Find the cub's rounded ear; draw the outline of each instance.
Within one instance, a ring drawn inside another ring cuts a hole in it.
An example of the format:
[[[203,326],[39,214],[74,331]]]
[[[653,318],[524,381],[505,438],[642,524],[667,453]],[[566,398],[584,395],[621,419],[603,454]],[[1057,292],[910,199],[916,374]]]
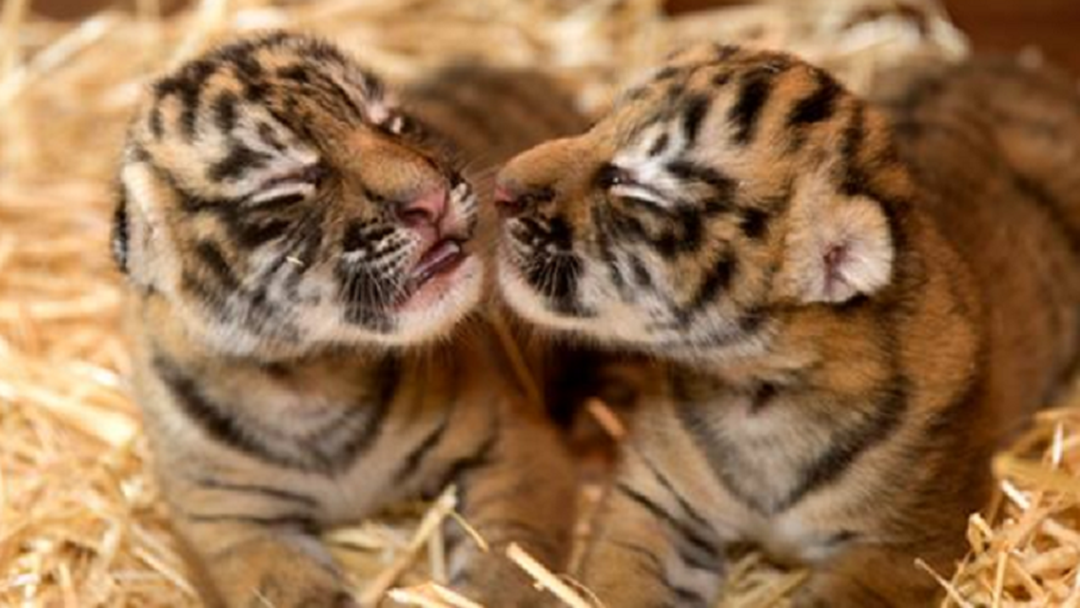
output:
[[[111,246],[114,260],[130,282],[140,288],[159,287],[177,278],[179,264],[169,240],[164,219],[167,204],[174,196],[170,187],[143,161],[128,162],[121,170],[118,188],[118,203],[114,213],[111,240]]]
[[[779,283],[783,296],[805,303],[841,303],[860,295],[870,295],[887,285],[891,280],[895,251],[889,222],[879,201],[865,196],[844,196],[829,188],[811,187],[803,190],[802,196],[796,195],[792,202]]]

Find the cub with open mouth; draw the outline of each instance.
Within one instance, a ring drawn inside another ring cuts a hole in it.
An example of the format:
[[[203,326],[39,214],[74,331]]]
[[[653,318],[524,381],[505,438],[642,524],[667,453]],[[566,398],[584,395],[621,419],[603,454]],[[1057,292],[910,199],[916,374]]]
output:
[[[190,546],[210,585],[206,596],[227,606],[353,606],[344,577],[317,538],[321,529],[360,520],[393,500],[433,495],[452,483],[458,486],[458,508],[492,547],[486,553],[457,536],[449,558],[451,583],[476,600],[525,607],[537,596],[524,575],[501,555],[511,541],[556,568],[565,557],[572,515],[573,477],[562,447],[538,410],[522,406],[520,392],[478,307],[483,289],[480,207],[470,179],[458,163],[516,141],[517,150],[560,132],[554,128],[523,132],[509,109],[533,99],[550,107],[558,98],[545,86],[543,96],[526,97],[490,84],[502,76],[458,74],[442,85],[431,81],[416,90],[416,105],[433,117],[425,126],[378,79],[333,45],[309,37],[278,32],[233,42],[207,53],[155,81],[130,128],[122,165],[113,240],[115,256],[131,287],[126,317],[133,348],[136,398],[144,412],[158,477],[179,535]],[[501,144],[460,128],[465,95],[494,105],[483,110]]]

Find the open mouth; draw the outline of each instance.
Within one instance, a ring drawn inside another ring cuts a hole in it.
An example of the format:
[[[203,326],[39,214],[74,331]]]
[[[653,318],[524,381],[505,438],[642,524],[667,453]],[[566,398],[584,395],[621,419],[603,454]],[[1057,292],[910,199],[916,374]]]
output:
[[[463,247],[463,240],[454,238],[444,238],[434,244],[419,260],[409,277],[409,291],[414,292],[436,277],[450,273],[458,267],[468,256]]]

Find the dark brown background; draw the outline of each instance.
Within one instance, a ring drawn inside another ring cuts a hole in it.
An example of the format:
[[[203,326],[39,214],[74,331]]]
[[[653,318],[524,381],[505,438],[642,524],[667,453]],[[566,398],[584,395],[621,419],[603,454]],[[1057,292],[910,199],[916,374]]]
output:
[[[958,25],[971,36],[978,50],[1016,51],[1028,45],[1039,46],[1051,61],[1068,66],[1074,74],[1080,75],[1080,0],[945,0],[946,6]],[[31,5],[37,12],[57,17],[76,18],[89,12],[112,5],[130,6],[134,0],[32,0]],[[704,7],[740,3],[736,0],[667,0],[672,12],[682,12]],[[164,7],[176,7],[185,0],[160,0]]]

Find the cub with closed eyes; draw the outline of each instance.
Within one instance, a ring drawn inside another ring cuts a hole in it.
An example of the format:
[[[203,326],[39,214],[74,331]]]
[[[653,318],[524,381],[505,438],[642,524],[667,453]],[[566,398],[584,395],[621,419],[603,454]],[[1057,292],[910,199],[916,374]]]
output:
[[[1080,102],[1068,78],[1003,62],[980,61],[907,75],[880,107],[857,98],[825,72],[788,55],[705,45],[675,55],[584,135],[548,142],[513,159],[500,175],[496,201],[505,215],[498,275],[504,297],[522,318],[544,331],[654,359],[657,379],[642,392],[618,475],[603,504],[579,577],[609,607],[712,606],[722,580],[724,547],[734,542],[755,541],[776,559],[808,565],[811,575],[794,599],[799,607],[932,606],[937,584],[913,565],[917,557],[946,573],[963,551],[966,521],[989,497],[989,456],[1032,409],[1050,399],[1076,364],[1080,317],[1080,184],[1073,164],[1080,153]]]
[[[468,541],[456,542],[450,554],[451,583],[478,601],[526,607],[537,597],[526,576],[501,556],[507,543],[518,542],[539,559],[557,568],[567,553],[574,477],[562,447],[540,413],[526,407],[487,322],[478,311],[484,280],[483,248],[482,165],[576,127],[572,106],[537,75],[458,70],[401,92],[399,103],[377,78],[329,43],[303,36],[277,33],[233,42],[202,55],[156,81],[132,123],[120,172],[120,202],[115,216],[114,253],[131,287],[126,319],[134,351],[135,391],[151,439],[158,478],[172,511],[174,526],[211,582],[208,597],[228,606],[353,606],[342,575],[317,539],[320,529],[363,519],[391,501],[435,494],[451,483],[458,485],[459,509],[492,546],[487,554]],[[542,102],[544,118],[522,124],[520,116]]]

